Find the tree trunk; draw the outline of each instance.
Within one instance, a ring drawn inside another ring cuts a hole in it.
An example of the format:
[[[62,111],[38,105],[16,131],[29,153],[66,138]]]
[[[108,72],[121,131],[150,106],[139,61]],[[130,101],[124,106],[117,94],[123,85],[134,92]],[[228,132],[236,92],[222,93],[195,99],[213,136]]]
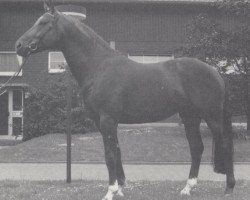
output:
[[[246,89],[247,94],[246,103],[247,113],[246,111],[247,119],[247,133],[250,138],[250,66],[248,66],[247,71],[246,80],[247,78],[246,83],[247,91]]]
[[[247,129],[249,135],[250,133],[250,101],[249,94],[248,92],[248,96],[247,109]]]

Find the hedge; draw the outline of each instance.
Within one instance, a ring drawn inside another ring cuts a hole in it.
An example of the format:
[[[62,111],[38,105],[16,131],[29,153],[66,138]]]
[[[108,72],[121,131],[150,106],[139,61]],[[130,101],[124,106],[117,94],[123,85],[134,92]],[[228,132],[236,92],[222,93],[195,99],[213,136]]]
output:
[[[34,137],[36,137],[51,133],[66,133],[66,125],[67,115],[66,111],[67,101],[66,102],[67,88],[68,84],[70,85],[73,91],[72,104],[72,133],[84,133],[95,130],[94,122],[89,119],[85,110],[82,100],[80,91],[75,81],[68,73],[63,73],[59,75],[52,75],[49,77],[45,88],[41,89],[37,89],[29,87],[26,92],[26,97],[24,103],[24,119],[23,136],[23,140],[28,140]]]

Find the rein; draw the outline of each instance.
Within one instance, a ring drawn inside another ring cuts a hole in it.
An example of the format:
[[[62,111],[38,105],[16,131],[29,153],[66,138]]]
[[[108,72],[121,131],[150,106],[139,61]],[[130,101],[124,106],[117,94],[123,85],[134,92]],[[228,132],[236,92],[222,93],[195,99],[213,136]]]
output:
[[[36,51],[38,47],[37,44],[32,43],[29,47],[28,45],[29,50],[28,54],[25,58],[24,56],[24,59],[18,70],[1,86],[0,87],[0,96],[2,96],[7,90],[8,89],[4,89],[8,84],[18,76],[26,62],[29,56],[32,52]],[[46,13],[54,17],[55,19],[55,16],[48,12]]]
[[[26,63],[29,56],[25,57],[24,58],[24,59],[18,70],[0,87],[0,96],[2,96],[7,90],[8,89],[4,89],[8,84],[18,76],[22,69],[25,64]],[[3,90],[2,93],[1,90],[2,90]]]

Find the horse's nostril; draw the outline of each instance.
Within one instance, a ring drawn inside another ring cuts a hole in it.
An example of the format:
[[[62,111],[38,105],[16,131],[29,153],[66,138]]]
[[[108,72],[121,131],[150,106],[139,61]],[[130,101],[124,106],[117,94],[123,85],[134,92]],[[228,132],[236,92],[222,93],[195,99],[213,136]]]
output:
[[[19,42],[16,44],[16,48],[17,50],[21,48],[22,46],[21,42]]]

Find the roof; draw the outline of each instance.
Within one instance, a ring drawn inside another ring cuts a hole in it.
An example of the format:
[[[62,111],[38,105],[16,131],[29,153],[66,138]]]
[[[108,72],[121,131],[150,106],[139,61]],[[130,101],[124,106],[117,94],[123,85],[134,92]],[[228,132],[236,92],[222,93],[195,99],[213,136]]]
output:
[[[218,0],[54,0],[55,3],[210,3],[215,2]],[[40,3],[43,1],[41,0],[0,0],[0,2],[27,2]]]

